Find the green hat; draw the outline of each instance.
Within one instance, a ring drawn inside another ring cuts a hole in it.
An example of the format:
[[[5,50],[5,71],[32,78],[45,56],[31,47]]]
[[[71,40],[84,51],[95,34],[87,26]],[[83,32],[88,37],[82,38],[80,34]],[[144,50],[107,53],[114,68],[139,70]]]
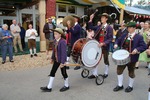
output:
[[[130,22],[125,25],[128,27],[136,27],[136,23],[134,22]]]

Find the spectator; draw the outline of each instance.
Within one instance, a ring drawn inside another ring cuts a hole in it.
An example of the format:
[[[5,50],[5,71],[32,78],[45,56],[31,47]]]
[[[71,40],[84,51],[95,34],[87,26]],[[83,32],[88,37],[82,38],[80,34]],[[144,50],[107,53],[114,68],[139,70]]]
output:
[[[3,65],[6,61],[7,49],[8,51],[9,56],[9,60],[10,62],[14,62],[13,59],[13,36],[10,32],[9,30],[8,32],[8,26],[9,25],[5,24],[3,25],[2,26],[2,31],[0,33],[0,37],[1,45],[2,49],[1,47],[2,51],[1,49],[2,55],[2,63]]]
[[[148,46],[148,44],[150,40],[150,38],[147,38],[150,36],[148,35],[150,32],[150,21],[146,21],[144,25],[144,29],[142,34],[141,32],[142,37],[143,35],[144,41]],[[136,69],[138,69],[139,64],[140,60],[141,62],[144,61],[142,62],[147,62],[147,65],[146,68],[149,68],[147,66],[149,66],[150,66],[150,58],[148,57],[147,56],[146,51],[142,53],[141,53],[139,57],[139,60],[136,64]]]
[[[22,27],[20,23],[18,23],[19,28],[20,26],[21,32],[20,31],[21,40],[22,48],[25,49],[25,32],[26,32],[24,28]]]
[[[48,22],[44,25],[43,32],[45,33],[46,43],[46,51],[47,59],[49,59],[49,50],[51,49],[53,42],[54,37],[53,32],[51,29],[55,29],[56,26],[52,23],[52,18],[48,18]]]
[[[19,26],[17,24],[16,20],[11,21],[14,23],[10,26],[10,28],[11,32],[14,37],[13,41],[15,52],[16,54],[18,51],[17,46],[17,42],[19,46],[21,52],[23,52],[22,46],[21,43],[21,39],[20,34],[21,30]]]
[[[31,59],[33,56],[32,50],[33,52],[34,50],[34,56],[37,56],[36,51],[36,36],[38,36],[38,34],[36,30],[32,28],[32,24],[29,24],[28,28],[29,26],[29,28],[26,32],[26,36],[28,39],[28,46],[30,54]]]

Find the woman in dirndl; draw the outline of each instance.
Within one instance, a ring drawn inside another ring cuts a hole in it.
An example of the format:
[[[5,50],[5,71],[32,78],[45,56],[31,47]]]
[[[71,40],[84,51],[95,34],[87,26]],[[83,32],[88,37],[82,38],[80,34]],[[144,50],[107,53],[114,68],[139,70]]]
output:
[[[147,45],[147,47],[150,41],[150,21],[146,21],[144,25],[144,31],[142,35],[144,39],[144,40]],[[150,58],[147,54],[145,50],[144,52],[140,54],[139,59],[138,61],[141,62],[147,62],[147,65],[150,69]],[[138,62],[136,68],[138,68],[139,63]]]

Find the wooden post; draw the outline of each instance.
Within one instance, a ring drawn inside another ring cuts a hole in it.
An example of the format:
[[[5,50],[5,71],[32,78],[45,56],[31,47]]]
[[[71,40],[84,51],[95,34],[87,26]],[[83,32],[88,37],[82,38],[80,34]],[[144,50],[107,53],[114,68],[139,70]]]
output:
[[[40,0],[39,5],[39,17],[40,15],[39,19],[40,18],[39,20],[40,24],[39,22],[40,28],[40,49],[41,53],[42,51],[46,51],[46,45],[45,34],[43,32],[43,28],[45,24],[45,20],[46,10],[46,2],[45,1],[47,0]]]
[[[119,23],[121,24],[123,20],[124,14],[124,10],[122,9],[121,8],[120,19]]]

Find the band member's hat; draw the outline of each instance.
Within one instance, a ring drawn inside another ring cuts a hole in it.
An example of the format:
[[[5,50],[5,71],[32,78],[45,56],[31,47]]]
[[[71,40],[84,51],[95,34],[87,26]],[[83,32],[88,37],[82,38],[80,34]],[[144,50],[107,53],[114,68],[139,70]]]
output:
[[[106,13],[101,14],[99,15],[100,17],[105,16],[106,18],[110,18],[110,16]]]
[[[58,33],[63,35],[64,33],[62,29],[60,28],[56,28],[51,30],[54,31],[58,32]]]
[[[63,30],[60,28],[54,28],[56,29],[51,29],[52,31],[57,32],[62,35],[60,36],[63,37],[65,40],[66,37]]]
[[[130,22],[125,25],[128,27],[136,27],[136,23],[134,22]]]
[[[75,18],[79,19],[81,18],[77,15],[70,15]]]
[[[75,22],[74,17],[69,15],[70,16],[66,16],[63,20],[63,26],[66,26],[67,28],[67,21],[71,21],[70,22],[72,28],[75,24]]]

